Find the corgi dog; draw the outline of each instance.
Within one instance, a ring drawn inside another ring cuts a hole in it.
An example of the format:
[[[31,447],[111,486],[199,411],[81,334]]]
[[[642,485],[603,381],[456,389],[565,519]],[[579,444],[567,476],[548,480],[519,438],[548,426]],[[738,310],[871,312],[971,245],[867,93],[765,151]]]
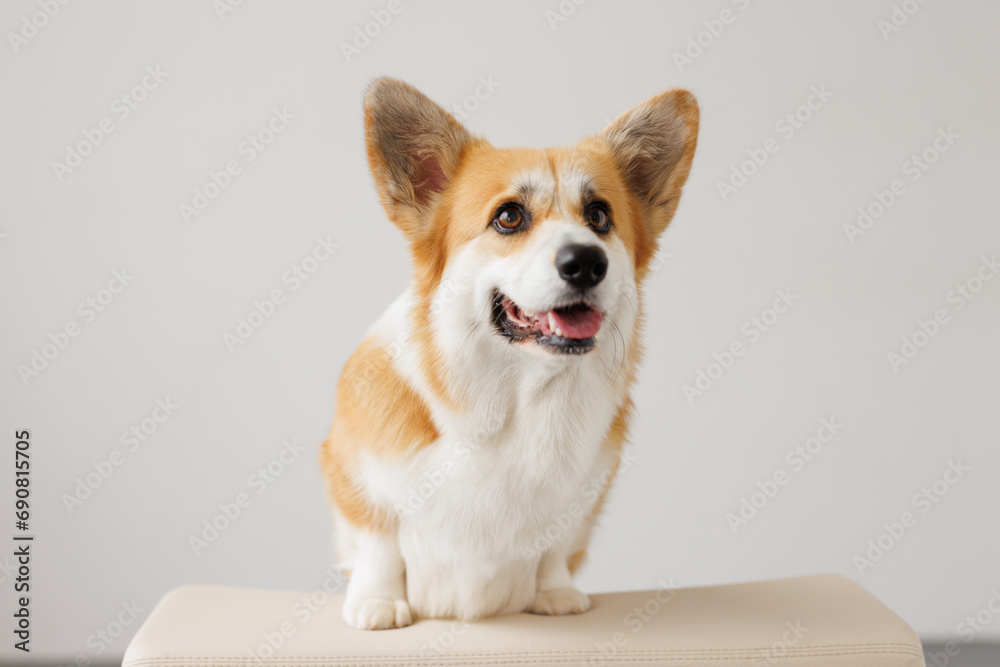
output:
[[[662,233],[674,215],[696,148],[700,112],[693,94],[679,88],[658,94],[618,117],[604,131],[570,148],[500,149],[467,131],[453,116],[407,83],[383,77],[370,84],[363,102],[368,163],[385,213],[408,241],[413,271],[407,290],[390,305],[345,364],[337,387],[335,419],[319,455],[340,566],[350,574],[342,613],[347,625],[363,629],[399,628],[418,618],[473,619],[506,613],[573,614],[588,610],[589,598],[574,586],[572,576],[583,563],[592,529],[618,467],[632,408],[630,393],[641,355],[642,284]]]

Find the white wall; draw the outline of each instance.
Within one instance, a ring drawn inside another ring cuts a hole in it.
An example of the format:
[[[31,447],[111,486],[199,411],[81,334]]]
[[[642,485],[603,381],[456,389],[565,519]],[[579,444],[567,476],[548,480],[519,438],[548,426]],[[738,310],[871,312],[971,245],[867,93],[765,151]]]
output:
[[[329,558],[329,528],[314,454],[330,423],[336,374],[365,329],[408,279],[403,241],[383,216],[366,169],[359,102],[366,82],[379,73],[405,78],[448,107],[474,93],[480,76],[501,84],[467,119],[468,127],[502,145],[569,144],[652,93],[680,85],[696,92],[704,115],[699,149],[680,209],[664,241],[669,258],[647,283],[648,345],[632,439],[640,462],[619,479],[581,581],[586,591],[654,587],[661,578],[688,586],[834,570],[856,578],[929,638],[948,637],[1000,587],[997,470],[1000,280],[991,281],[961,309],[948,293],[1000,249],[996,207],[998,4],[970,0],[927,3],[886,41],[876,23],[891,16],[894,2],[586,2],[553,30],[546,14],[560,3],[402,3],[402,11],[349,63],[338,46],[388,3],[280,3],[255,0],[219,18],[211,3],[70,3],[21,48],[0,47],[2,158],[0,389],[5,488],[11,489],[13,431],[32,429],[34,658],[97,657],[91,635],[114,620],[123,601],[149,609],[166,589],[190,581],[291,589],[318,586]],[[180,407],[71,514],[60,498],[121,445],[120,436],[168,397]],[[222,339],[259,299],[278,287],[288,299],[244,345],[230,353]],[[195,557],[187,540],[227,502],[246,490],[254,502],[206,551]],[[177,208],[230,159],[243,169],[205,211],[186,224]],[[789,472],[789,482],[735,535],[725,517],[777,470]],[[880,561],[860,574],[852,559],[906,510],[918,520]],[[898,177],[906,190],[879,220],[851,244],[843,227]],[[747,349],[705,394],[689,403],[681,389],[735,340]],[[115,129],[60,183],[51,165],[105,117]],[[896,373],[886,356],[941,307],[949,321]],[[717,184],[769,137],[780,149],[725,202]],[[247,479],[293,437],[307,450],[259,496]],[[82,330],[26,385],[17,369],[71,320]],[[779,288],[797,296],[794,306],[754,343],[740,331],[744,322],[769,306]],[[327,235],[341,246],[294,292],[281,276]],[[295,117],[252,163],[237,151],[247,135],[264,127],[276,106]],[[725,9],[733,20],[693,62],[679,69],[673,55]],[[958,460],[970,470],[924,515],[911,498]],[[784,458],[831,417],[844,427],[798,472]],[[135,278],[91,323],[77,307],[123,268]],[[915,183],[903,167],[912,154],[932,145],[940,127],[960,136]],[[807,100],[814,85],[833,94],[790,139],[774,124]],[[168,74],[125,119],[111,103],[140,83],[148,65]],[[14,32],[39,6],[20,0],[0,7],[0,28]],[[7,579],[0,595],[0,616],[10,619],[14,597]],[[134,625],[100,657],[119,656]],[[1000,620],[978,636],[1000,638]],[[9,519],[11,493],[0,504]]]

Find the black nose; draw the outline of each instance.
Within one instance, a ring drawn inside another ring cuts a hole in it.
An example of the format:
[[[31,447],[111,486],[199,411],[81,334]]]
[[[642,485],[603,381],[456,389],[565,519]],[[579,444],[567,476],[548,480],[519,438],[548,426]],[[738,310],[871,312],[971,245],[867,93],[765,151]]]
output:
[[[580,289],[590,288],[600,283],[604,278],[607,272],[608,262],[606,255],[602,249],[595,245],[572,244],[563,247],[557,252],[555,263],[561,277],[571,285]]]

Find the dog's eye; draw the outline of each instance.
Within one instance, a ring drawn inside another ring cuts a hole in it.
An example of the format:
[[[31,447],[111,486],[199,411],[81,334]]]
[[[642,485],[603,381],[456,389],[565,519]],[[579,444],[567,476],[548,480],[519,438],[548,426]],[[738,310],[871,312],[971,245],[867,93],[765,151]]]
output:
[[[602,203],[592,203],[586,208],[585,216],[587,223],[596,231],[600,233],[607,233],[611,227],[611,221],[609,213],[606,206]]]
[[[518,231],[524,227],[527,219],[526,213],[520,205],[513,203],[508,203],[500,207],[492,220],[492,224],[497,231],[504,234],[508,234]]]

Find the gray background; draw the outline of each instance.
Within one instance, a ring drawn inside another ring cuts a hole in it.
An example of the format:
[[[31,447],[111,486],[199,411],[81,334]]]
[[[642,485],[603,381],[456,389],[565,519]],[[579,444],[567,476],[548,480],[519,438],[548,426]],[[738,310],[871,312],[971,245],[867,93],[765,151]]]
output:
[[[570,144],[646,97],[676,85],[694,90],[702,106],[702,133],[689,184],[664,244],[666,256],[647,284],[648,352],[636,393],[638,416],[631,438],[639,462],[618,479],[579,583],[587,591],[709,584],[834,570],[856,579],[888,603],[927,639],[947,639],[1000,588],[997,471],[1000,280],[989,282],[959,311],[946,298],[1000,248],[995,204],[1000,4],[972,0],[926,3],[886,40],[878,27],[899,0],[806,3],[774,0],[695,2],[586,2],[554,24],[559,2],[401,3],[402,10],[349,62],[340,49],[388,3],[282,3],[253,0],[220,17],[211,2],[70,2],[16,52],[6,37],[0,57],[2,151],[0,389],[4,488],[11,489],[13,431],[31,428],[33,444],[33,659],[117,658],[136,623],[98,655],[91,637],[133,600],[146,613],[167,589],[189,581],[286,588],[317,587],[330,558],[330,530],[314,455],[330,423],[336,374],[369,325],[406,283],[408,259],[401,237],[383,216],[365,165],[360,99],[367,81],[384,73],[406,79],[449,108],[475,94],[480,76],[501,85],[465,106],[468,127],[501,145]],[[771,304],[780,288],[799,298],[703,395],[689,402],[681,390],[734,341],[749,342],[740,327]],[[250,492],[253,505],[196,557],[188,539],[240,492]],[[276,287],[288,300],[233,353],[222,336]],[[243,171],[189,224],[177,208],[232,158]],[[951,318],[911,362],[894,371],[886,357],[941,307]],[[843,228],[898,177],[907,189],[853,245]],[[82,328],[37,377],[23,383],[17,369],[71,320]],[[879,561],[861,573],[853,560],[906,510],[918,519]],[[51,166],[105,117],[115,129],[61,182]],[[790,480],[735,534],[725,518],[780,469]],[[781,147],[725,202],[717,184],[770,137]],[[295,439],[307,450],[258,496],[247,478],[278,455],[284,439]],[[119,438],[167,396],[180,407],[133,453]],[[117,448],[125,461],[72,513],[61,500]],[[784,459],[830,416],[845,427],[798,472]],[[251,163],[238,154],[240,143],[264,126],[277,106],[295,118]],[[297,291],[281,280],[326,235],[340,247]],[[135,279],[89,324],[76,309],[124,267]],[[903,173],[903,163],[932,144],[940,127],[960,136],[915,183]],[[911,500],[957,460],[970,469],[926,515]],[[140,82],[148,65],[168,74],[125,119],[111,105]],[[814,85],[833,93],[789,139],[774,124],[806,102]],[[733,18],[693,62],[678,68],[674,58],[725,9]],[[40,6],[21,0],[0,6],[0,28],[15,33]],[[0,586],[0,618],[13,612],[8,557]],[[976,640],[1000,639],[998,620],[976,634]],[[0,657],[16,657],[6,640]]]

